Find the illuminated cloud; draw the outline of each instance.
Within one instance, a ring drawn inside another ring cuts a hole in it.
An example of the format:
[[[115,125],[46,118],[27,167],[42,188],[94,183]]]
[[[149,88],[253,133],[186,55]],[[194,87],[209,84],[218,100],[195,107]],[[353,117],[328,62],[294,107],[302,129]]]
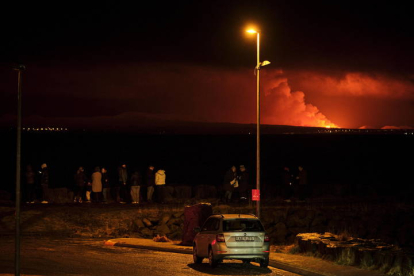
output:
[[[359,128],[362,126],[370,126],[367,128],[380,128],[386,125],[401,126],[414,126],[414,87],[413,76],[408,75],[404,76],[397,76],[380,73],[345,72],[331,71],[327,72],[301,71],[296,71],[293,70],[284,72],[291,86],[298,90],[305,91],[307,101],[318,107],[330,119],[342,127],[349,128]]]
[[[413,129],[413,127],[407,126],[385,126],[380,129]]]
[[[88,124],[96,124],[101,120],[107,124],[127,123],[137,125],[146,118],[151,117],[168,120],[215,122],[256,123],[256,78],[253,73],[253,69],[237,69],[219,68],[186,64],[131,64],[117,65],[91,65],[87,67],[81,67],[69,64],[39,67],[33,66],[25,73],[23,115],[32,121],[53,120],[65,120],[84,127]],[[413,102],[414,98],[414,85],[409,76],[405,79],[378,74],[352,73],[297,71],[290,70],[284,71],[274,69],[270,66],[261,70],[262,98],[262,123],[284,125],[305,126],[358,128],[365,125],[371,128],[380,128],[384,126],[414,126]],[[14,117],[6,114],[15,114],[14,105],[14,82],[4,89],[6,97],[0,104],[0,121],[4,124],[14,124]]]
[[[300,91],[292,91],[285,76],[284,76],[282,71],[276,71],[267,75],[264,87],[265,97],[263,98],[264,106],[263,122],[269,124],[288,125],[301,126],[324,127],[339,127],[325,117],[317,107],[305,101],[305,93]]]
[[[379,73],[345,72],[331,72],[327,73],[304,71],[286,72],[290,79],[294,79],[305,90],[313,91],[316,87],[320,94],[332,96],[372,97],[379,98],[408,99],[414,99],[414,85],[412,77],[399,78]]]

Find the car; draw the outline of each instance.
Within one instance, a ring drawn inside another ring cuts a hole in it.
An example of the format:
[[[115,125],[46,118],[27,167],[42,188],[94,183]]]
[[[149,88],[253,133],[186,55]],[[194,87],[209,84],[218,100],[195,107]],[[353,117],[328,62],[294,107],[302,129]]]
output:
[[[266,268],[269,264],[269,253],[270,241],[260,220],[255,215],[239,214],[222,214],[220,215],[213,215],[209,217],[201,228],[193,228],[197,233],[193,241],[193,259],[194,263],[201,263],[204,258],[208,258],[209,264],[212,268],[225,259],[242,260],[243,263],[258,262],[260,266]]]

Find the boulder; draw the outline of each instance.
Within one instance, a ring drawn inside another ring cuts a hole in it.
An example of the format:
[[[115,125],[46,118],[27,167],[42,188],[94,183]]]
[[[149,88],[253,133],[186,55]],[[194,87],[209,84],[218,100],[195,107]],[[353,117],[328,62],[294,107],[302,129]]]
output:
[[[285,210],[275,210],[277,211],[273,211],[272,214],[273,219],[274,223],[283,222],[285,221],[287,214]]]
[[[145,238],[152,238],[154,236],[154,232],[151,230],[147,228],[144,228],[140,230],[141,235]]]
[[[153,225],[149,219],[145,218],[143,218],[142,221],[145,225],[147,227],[151,227]]]
[[[281,222],[278,222],[273,228],[273,229],[272,233],[270,233],[274,243],[284,243],[286,242],[286,238],[288,231],[286,226],[285,223]]]
[[[167,225],[166,224],[162,224],[156,227],[156,233],[162,236],[167,234],[171,233],[171,231]]]
[[[172,215],[166,214],[165,214],[159,222],[160,225],[167,224],[168,221],[170,220],[171,216]]]
[[[184,212],[176,212],[172,215],[176,218],[181,218],[184,214]]]
[[[168,220],[167,224],[168,226],[175,225],[180,225],[181,222],[182,224],[182,220],[178,218],[170,218],[172,219]]]
[[[141,219],[138,219],[134,220],[134,222],[135,226],[139,229],[142,228],[146,227],[145,226],[142,220]]]
[[[300,218],[297,214],[293,214],[293,215],[287,217],[286,222],[286,224],[289,229],[295,227],[300,227],[302,228],[307,227],[309,222],[307,220],[303,219]],[[305,231],[307,231],[306,229]]]

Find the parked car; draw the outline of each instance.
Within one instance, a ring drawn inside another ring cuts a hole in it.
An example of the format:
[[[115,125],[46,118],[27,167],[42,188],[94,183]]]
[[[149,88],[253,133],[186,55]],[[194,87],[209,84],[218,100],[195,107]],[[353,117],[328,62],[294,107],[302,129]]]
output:
[[[223,261],[223,259],[232,259],[241,260],[245,263],[254,262],[259,262],[261,267],[267,267],[269,263],[269,249],[270,245],[269,238],[266,234],[263,226],[259,219],[254,215],[238,214],[223,214],[221,215],[213,215],[209,217],[201,228],[194,229],[197,233],[193,241],[193,257],[194,263],[201,263],[204,258],[208,258],[210,267],[216,267],[218,263]]]

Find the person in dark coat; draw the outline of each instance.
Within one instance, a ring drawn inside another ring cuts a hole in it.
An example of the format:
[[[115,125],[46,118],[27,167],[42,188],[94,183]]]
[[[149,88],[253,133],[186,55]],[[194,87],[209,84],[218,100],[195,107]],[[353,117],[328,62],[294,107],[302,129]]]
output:
[[[150,165],[147,170],[146,175],[146,180],[147,196],[147,200],[148,202],[152,202],[153,201],[153,197],[155,186],[155,175],[154,166]]]
[[[238,186],[240,197],[240,199],[242,202],[246,202],[248,200],[249,176],[244,165],[240,165],[239,170],[240,168],[240,172],[238,176]]]
[[[226,172],[223,182],[223,189],[225,193],[224,196],[224,200],[227,204],[228,203],[231,201],[232,195],[234,188],[235,183],[236,185],[237,178],[236,167],[232,165],[231,169]]]
[[[103,187],[102,191],[103,197],[103,202],[106,203],[108,202],[108,195],[110,192],[109,178],[108,175],[107,171],[105,167],[102,167],[101,171],[102,177],[102,183]]]
[[[292,186],[293,182],[292,175],[290,171],[289,167],[285,166],[283,169],[281,176],[282,188],[283,193],[283,197],[286,199],[290,199],[290,198],[292,195]]]
[[[40,203],[46,204],[48,203],[49,197],[49,171],[46,163],[44,163],[41,165],[40,178],[40,183],[42,190],[42,202]]]
[[[304,170],[303,166],[298,166],[298,174],[296,177],[296,179],[298,187],[298,194],[300,199],[303,200],[307,197],[308,197],[309,192],[307,176],[307,172],[308,171]]]
[[[139,204],[140,198],[140,194],[141,176],[138,170],[139,169],[134,169],[134,171],[132,175],[131,176],[131,193],[132,203],[135,204]]]
[[[35,197],[36,199],[35,192],[35,174],[32,166],[30,165],[29,164],[26,168],[25,176],[26,184],[27,203],[34,203]]]
[[[87,178],[83,167],[79,167],[74,177],[75,181],[74,194],[75,194],[74,198],[74,202],[77,202],[82,203],[85,187],[87,184]]]
[[[128,196],[128,175],[127,171],[126,164],[122,164],[118,169],[118,180],[120,188],[120,203],[126,203]]]

